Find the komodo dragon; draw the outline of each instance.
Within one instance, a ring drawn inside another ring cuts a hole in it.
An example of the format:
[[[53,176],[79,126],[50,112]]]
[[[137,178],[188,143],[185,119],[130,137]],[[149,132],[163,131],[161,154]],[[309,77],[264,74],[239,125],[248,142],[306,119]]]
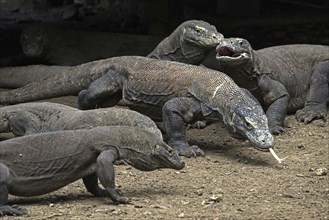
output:
[[[11,57],[4,59],[0,59],[0,66],[13,66],[33,64],[41,64],[65,66],[72,66],[92,61],[116,56],[131,55],[135,55],[146,56],[159,43],[161,39],[160,37],[141,35],[136,35],[119,33],[99,32],[89,32],[69,29],[48,24],[38,23],[31,23],[26,25],[21,32],[20,43],[22,47],[22,53],[17,55],[16,57]]]
[[[197,20],[190,20],[184,22],[176,28],[172,34],[161,41],[156,47],[148,56],[151,58],[169,60],[192,64],[198,64],[207,57],[208,53],[211,49],[215,50],[216,47],[223,38],[222,34],[218,33],[215,27],[206,22]],[[18,88],[39,80],[48,78],[50,76],[55,74],[60,71],[55,69],[51,69],[46,66],[36,65],[30,65],[32,66],[0,68],[0,88]],[[152,42],[151,48],[154,44]],[[135,45],[134,48],[139,45]]]
[[[183,169],[184,163],[173,149],[163,142],[162,138],[143,129],[135,127],[123,126],[109,126],[90,129],[51,132],[20,137],[0,142],[0,215],[22,215],[27,213],[26,209],[8,205],[7,204],[9,194],[19,196],[36,196],[45,194],[56,190],[82,178],[85,186],[89,192],[97,196],[106,196],[115,202],[122,203],[128,203],[129,199],[121,195],[115,187],[115,180],[113,163],[117,160],[124,160],[129,164],[138,169],[144,171],[150,171],[161,168]],[[104,190],[98,186],[98,178],[104,188]]]
[[[84,64],[74,67],[69,67],[55,76],[14,90],[0,92],[0,104],[12,104],[68,95],[75,95],[79,93],[80,105],[81,109],[92,108],[97,104],[102,107],[115,105],[121,98],[131,108],[149,116],[153,119],[159,120],[163,119],[165,129],[169,140],[169,144],[183,155],[188,157],[204,154],[198,147],[190,148],[186,140],[184,123],[190,124],[199,118],[208,117],[215,115],[216,119],[223,120],[230,132],[248,139],[257,149],[267,149],[273,145],[273,136],[269,133],[266,117],[259,103],[246,94],[228,77],[220,72],[197,66],[170,61],[153,59],[135,56],[126,56],[122,57],[116,57]],[[102,103],[106,98],[106,104],[99,103],[100,99]],[[101,79],[92,84],[97,78]]]
[[[148,117],[132,110],[120,108],[106,108],[83,111],[61,104],[46,102],[36,102],[34,103],[26,103],[2,107],[0,109],[0,132],[11,132],[16,136],[21,136],[45,132],[53,131],[68,130],[87,129],[99,126],[112,126],[121,125],[138,127],[143,128],[156,135],[162,137],[162,133],[157,127],[155,123]]]
[[[179,25],[173,32],[173,33],[161,41],[158,45],[147,57],[152,58],[158,59],[175,61],[189,64],[193,64],[197,65],[201,63],[207,56],[210,50],[215,48],[223,38],[223,35],[217,31],[216,27],[206,22],[199,20],[188,20]]]
[[[320,45],[310,45],[304,44],[276,46],[254,51],[247,40],[239,38],[227,38],[220,43],[217,49],[216,62],[205,60],[205,65],[211,68],[219,70],[224,72],[234,79],[239,86],[249,89],[265,108],[269,123],[270,130],[274,134],[279,134],[285,131],[283,126],[286,113],[292,113],[296,112],[296,117],[299,122],[309,123],[314,119],[326,119],[327,109],[326,103],[328,99],[329,63],[329,47]]]

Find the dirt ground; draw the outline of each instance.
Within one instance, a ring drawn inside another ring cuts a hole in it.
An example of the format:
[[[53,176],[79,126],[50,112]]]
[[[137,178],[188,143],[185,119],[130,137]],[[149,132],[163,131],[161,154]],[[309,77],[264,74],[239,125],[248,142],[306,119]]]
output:
[[[122,165],[116,166],[116,183],[118,188],[122,190],[123,194],[133,200],[129,205],[117,205],[108,199],[95,197],[88,193],[84,187],[82,181],[78,181],[53,193],[38,197],[26,198],[10,196],[10,202],[26,207],[29,211],[29,217],[4,217],[3,220],[20,219],[172,219],[218,219],[222,220],[241,219],[329,219],[329,176],[325,171],[329,166],[329,144],[329,123],[318,120],[308,125],[297,123],[294,116],[289,116],[286,121],[288,126],[286,134],[275,137],[275,146],[277,154],[281,157],[288,157],[281,165],[272,157],[270,153],[257,151],[247,141],[243,142],[230,138],[220,124],[214,124],[202,130],[192,129],[187,132],[190,143],[199,145],[206,153],[206,157],[190,158],[184,158],[187,167],[180,171],[165,169],[149,172],[139,171],[129,166]]]

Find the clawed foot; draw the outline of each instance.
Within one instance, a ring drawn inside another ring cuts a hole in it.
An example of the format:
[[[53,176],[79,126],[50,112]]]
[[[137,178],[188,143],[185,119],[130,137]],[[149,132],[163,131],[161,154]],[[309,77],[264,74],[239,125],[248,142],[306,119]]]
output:
[[[286,131],[282,125],[274,124],[270,125],[269,124],[269,129],[271,133],[271,134],[275,135],[279,135],[285,133]]]
[[[207,122],[205,121],[199,121],[195,122],[195,123],[190,125],[189,128],[203,129],[207,126]]]
[[[205,156],[205,154],[199,147],[195,145],[191,146],[181,145],[173,145],[175,144],[171,145],[173,149],[175,149],[181,157],[182,156],[187,157],[187,158],[201,156]]]
[[[327,112],[326,106],[307,106],[302,109],[298,110],[295,115],[296,118],[298,122],[303,122],[306,124],[310,123],[312,120],[317,119],[321,119],[326,120]]]
[[[20,207],[16,205],[11,205],[13,206],[7,205],[0,205],[0,217],[3,216],[9,215],[10,216],[14,216],[27,215],[28,213],[27,209],[26,209],[22,207]]]
[[[130,199],[126,197],[123,197],[121,191],[117,189],[113,189],[109,190],[109,196],[114,202],[122,204],[126,204],[130,202]]]

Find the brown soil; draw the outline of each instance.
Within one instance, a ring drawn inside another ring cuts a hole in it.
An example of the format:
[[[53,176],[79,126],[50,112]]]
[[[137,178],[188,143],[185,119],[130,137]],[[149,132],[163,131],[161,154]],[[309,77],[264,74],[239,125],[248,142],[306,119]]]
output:
[[[165,169],[149,172],[141,172],[129,166],[120,165],[116,167],[116,185],[128,197],[132,199],[131,205],[116,205],[108,199],[94,197],[85,190],[81,180],[50,194],[31,198],[25,198],[10,196],[11,203],[18,204],[27,208],[30,215],[26,217],[5,217],[1,219],[139,219],[274,219],[329,219],[329,175],[325,173],[325,169],[329,169],[328,143],[329,129],[328,123],[318,120],[308,125],[297,123],[293,115],[286,119],[288,127],[286,133],[275,138],[277,155],[283,157],[289,156],[281,165],[272,157],[270,153],[257,151],[247,141],[243,142],[230,138],[220,124],[214,124],[202,130],[193,129],[188,131],[188,137],[191,144],[198,144],[206,153],[205,157],[185,159],[186,167],[180,171]]]

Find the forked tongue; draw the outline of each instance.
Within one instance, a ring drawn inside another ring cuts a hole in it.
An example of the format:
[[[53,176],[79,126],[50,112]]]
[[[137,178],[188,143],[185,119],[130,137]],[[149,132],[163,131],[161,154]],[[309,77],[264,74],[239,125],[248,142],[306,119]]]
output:
[[[280,163],[282,163],[287,157],[282,158],[282,159],[278,157],[278,156],[273,149],[274,148],[269,148],[270,153],[271,153],[276,160]]]

